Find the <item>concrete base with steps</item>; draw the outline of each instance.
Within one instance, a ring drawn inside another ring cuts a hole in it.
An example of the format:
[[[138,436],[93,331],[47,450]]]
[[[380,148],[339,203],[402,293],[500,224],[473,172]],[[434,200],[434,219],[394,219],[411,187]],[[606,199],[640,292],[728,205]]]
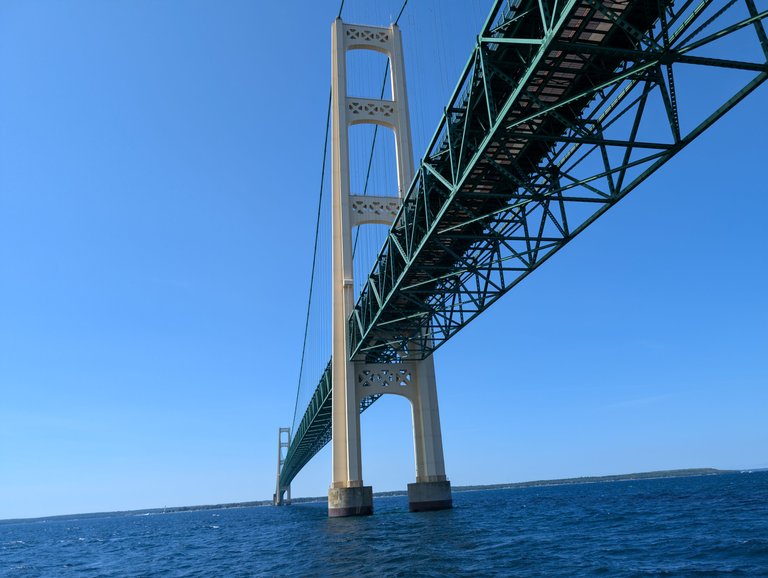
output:
[[[359,486],[361,487],[337,488],[330,488],[328,495],[328,517],[343,517],[352,516],[371,515],[373,511],[372,486]]]
[[[452,508],[452,495],[450,481],[423,482],[419,482],[408,484],[408,492],[409,510],[414,512],[440,510]]]

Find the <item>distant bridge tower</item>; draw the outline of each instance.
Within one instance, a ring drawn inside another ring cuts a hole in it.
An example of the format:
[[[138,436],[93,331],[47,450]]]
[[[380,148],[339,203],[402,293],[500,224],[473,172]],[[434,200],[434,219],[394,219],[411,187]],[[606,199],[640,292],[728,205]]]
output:
[[[280,475],[286,456],[283,452],[284,448],[287,452],[290,446],[291,438],[291,432],[290,428],[279,428],[278,445],[278,457],[277,474],[276,491],[273,497],[273,501],[274,505],[278,505],[290,504],[291,500],[291,495],[290,484],[286,487],[282,487],[280,483]],[[287,492],[287,499],[283,498]]]
[[[409,508],[413,511],[443,509],[452,507],[451,487],[445,472],[433,359],[409,361],[404,352],[400,363],[369,364],[362,358],[350,359],[348,320],[354,309],[352,241],[352,227],[373,223],[391,224],[414,175],[414,166],[400,29],[394,24],[388,28],[352,25],[336,19],[332,26],[332,179],[333,189],[332,218],[333,241],[332,348],[332,482],[329,492],[329,517],[372,514],[372,487],[363,485],[360,431],[360,404],[368,396],[384,394],[396,394],[407,398],[412,406],[416,471],[416,482],[408,485]],[[352,194],[350,186],[348,129],[353,124],[372,123],[394,130],[397,158],[398,196],[360,196]],[[391,101],[347,96],[346,52],[357,49],[373,50],[388,55],[391,72]]]

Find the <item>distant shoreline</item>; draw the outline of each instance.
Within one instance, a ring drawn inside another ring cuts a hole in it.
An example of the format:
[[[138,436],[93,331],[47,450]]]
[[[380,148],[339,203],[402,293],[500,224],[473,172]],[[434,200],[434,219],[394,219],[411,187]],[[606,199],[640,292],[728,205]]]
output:
[[[595,483],[658,479],[682,477],[691,477],[713,475],[733,474],[742,472],[744,470],[724,470],[713,468],[691,468],[687,469],[664,470],[624,474],[599,476],[589,476],[559,479],[479,485],[452,486],[452,492],[485,491],[489,490],[512,489]],[[381,497],[404,496],[408,494],[406,490],[395,490],[394,491],[374,492],[373,497]],[[294,498],[291,503],[321,502],[327,501],[327,497],[315,497],[311,498]]]
[[[692,468],[600,476],[591,476],[572,478],[494,484],[486,485],[453,486],[452,491],[458,492],[512,489],[607,482],[614,482],[638,480],[732,474],[744,471],[764,471],[762,470],[724,470],[712,468]],[[61,515],[30,518],[23,518],[0,520],[0,524],[54,520],[132,515],[158,514],[225,509],[256,507],[272,505],[272,500],[253,501],[217,504],[120,511]],[[407,492],[403,490],[375,492],[374,497],[406,496]],[[293,504],[327,501],[327,497],[292,498]]]

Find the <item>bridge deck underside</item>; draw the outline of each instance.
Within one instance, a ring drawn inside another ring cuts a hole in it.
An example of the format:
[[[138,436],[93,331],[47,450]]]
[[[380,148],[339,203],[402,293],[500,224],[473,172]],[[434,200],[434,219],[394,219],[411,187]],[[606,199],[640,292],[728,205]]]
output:
[[[425,358],[606,211],[754,89],[768,78],[768,42],[763,25],[768,13],[757,11],[753,0],[744,0],[746,17],[710,30],[724,9],[711,15],[711,0],[684,0],[675,11],[668,0],[570,0],[566,2],[523,0],[510,9],[506,2],[497,2],[387,238],[350,319],[351,358],[377,362]],[[672,65],[687,64],[742,70],[755,74],[734,96],[686,133],[682,128]],[[330,361],[293,440],[281,478],[285,485],[330,440]],[[747,27],[754,27],[760,59],[747,62],[693,56],[698,46]],[[653,113],[665,122],[665,131],[656,131],[652,140],[639,141],[640,126],[655,94],[663,105]],[[361,412],[376,400],[366,399],[361,406]]]
[[[422,168],[417,188],[406,200],[404,212],[412,217],[398,219],[374,271],[375,282],[370,283],[358,302],[355,318],[350,323],[356,352],[381,362],[407,353],[424,358],[483,307],[481,300],[502,289],[498,284],[492,288],[490,279],[473,279],[472,270],[494,261],[507,234],[495,234],[500,228],[526,238],[527,243],[518,267],[504,269],[504,274],[527,271],[535,257],[554,240],[537,234],[539,227],[524,232],[525,213],[533,207],[510,208],[522,186],[538,172],[556,174],[555,167],[539,168],[554,143],[529,137],[560,134],[576,124],[593,95],[588,89],[608,81],[623,61],[621,50],[632,50],[640,44],[615,23],[619,19],[641,33],[648,32],[663,6],[655,0],[593,3],[585,0],[568,4],[561,26],[551,32],[546,52],[537,44],[491,44],[479,67],[476,62],[464,93],[448,110],[443,137]],[[509,24],[483,35],[490,38],[546,39],[545,19],[534,2],[522,3]],[[551,103],[575,96],[574,100],[551,115],[539,115],[519,123]],[[578,52],[567,48],[574,43],[612,49],[599,53]],[[564,229],[556,232],[559,241],[568,235]],[[538,203],[535,190],[529,191],[532,203]],[[493,115],[506,107],[502,118]],[[609,204],[611,198],[593,200]],[[489,131],[494,122],[501,130]]]
[[[498,23],[493,17],[487,26],[393,226],[349,322],[353,355],[379,362],[426,357],[574,237],[707,127],[682,135],[672,64],[689,63],[755,71],[757,83],[765,80],[765,61],[746,63],[691,57],[682,41],[697,18],[691,1],[682,3],[683,11],[674,13],[668,0],[576,0],[557,4],[524,0]],[[636,139],[647,101],[657,93],[664,103],[668,134],[649,143]],[[744,97],[737,93],[729,106]]]

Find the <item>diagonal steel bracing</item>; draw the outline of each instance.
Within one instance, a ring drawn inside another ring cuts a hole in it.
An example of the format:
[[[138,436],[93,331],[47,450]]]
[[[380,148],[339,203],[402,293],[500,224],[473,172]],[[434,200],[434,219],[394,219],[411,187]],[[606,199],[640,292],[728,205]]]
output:
[[[768,73],[763,13],[752,0],[685,2],[678,7],[664,0],[575,0],[568,2],[521,1],[512,7],[499,1],[487,23],[356,306],[348,325],[353,339],[350,355],[376,361],[426,357],[609,209],[765,80]],[[683,65],[705,68],[715,77],[722,68],[752,73],[728,100],[690,128],[680,122],[690,104],[676,88],[676,73]],[[754,31],[748,39],[757,48],[749,58],[696,54],[696,50],[750,27]],[[638,138],[650,118],[655,130]]]
[[[768,79],[768,36],[765,29],[766,3],[746,0],[626,0],[521,0],[496,2],[418,170],[349,321],[352,358],[378,362],[425,358],[546,260]],[[330,439],[331,377],[326,368],[293,440],[280,481],[285,486]],[[683,93],[680,81],[687,66],[707,73],[714,84],[722,71],[739,71],[744,82],[733,88],[729,98],[692,123],[685,121],[697,95]],[[728,38],[738,39],[738,50],[728,50]],[[361,412],[373,402],[369,397],[361,405]]]

